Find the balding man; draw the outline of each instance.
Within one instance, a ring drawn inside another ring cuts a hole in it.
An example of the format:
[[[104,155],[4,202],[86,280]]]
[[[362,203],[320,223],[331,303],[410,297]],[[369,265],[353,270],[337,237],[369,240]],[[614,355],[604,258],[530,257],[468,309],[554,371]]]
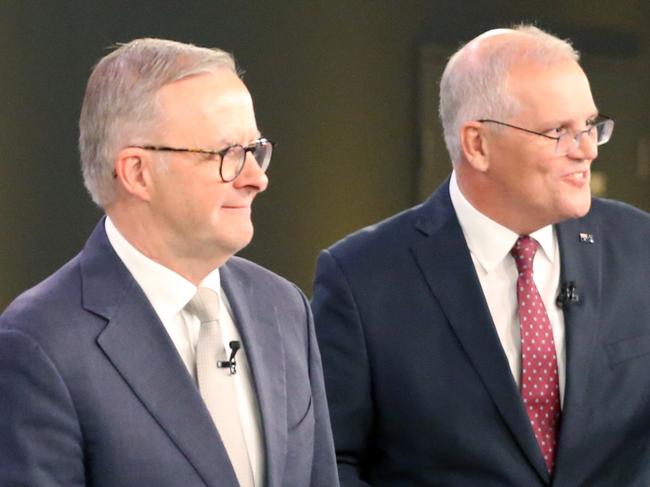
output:
[[[572,45],[531,26],[486,32],[463,47],[449,60],[440,83],[440,115],[454,172],[426,202],[345,238],[319,255],[312,303],[323,360],[341,483],[345,486],[612,486],[649,486],[650,480],[650,215],[622,203],[591,198],[590,169],[600,146],[610,139],[615,122],[600,113]]]
[[[123,45],[100,60],[88,81],[80,122],[80,148],[84,181],[93,199],[106,212],[80,254],[39,285],[17,298],[0,317],[0,485],[4,487],[297,487],[338,485],[319,355],[308,303],[296,286],[257,265],[233,255],[249,243],[253,233],[251,206],[255,197],[266,189],[273,144],[258,131],[250,93],[237,75],[233,58],[225,52],[161,39],[139,39]]]

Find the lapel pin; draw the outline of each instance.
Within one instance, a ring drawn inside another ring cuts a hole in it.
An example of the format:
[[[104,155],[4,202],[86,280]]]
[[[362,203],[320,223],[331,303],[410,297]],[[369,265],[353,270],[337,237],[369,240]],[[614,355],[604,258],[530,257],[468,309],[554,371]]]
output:
[[[592,244],[594,243],[594,239],[593,234],[587,233],[581,233],[583,232],[579,233],[579,238],[582,243],[587,243]]]

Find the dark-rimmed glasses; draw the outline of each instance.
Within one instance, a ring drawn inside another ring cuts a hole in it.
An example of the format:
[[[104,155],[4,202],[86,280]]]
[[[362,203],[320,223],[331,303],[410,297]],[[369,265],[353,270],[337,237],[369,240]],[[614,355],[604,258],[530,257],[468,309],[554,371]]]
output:
[[[488,119],[476,120],[481,123],[492,123],[511,128],[557,141],[556,142],[555,154],[558,156],[564,156],[573,148],[579,147],[582,136],[585,135],[590,138],[592,142],[599,146],[605,144],[610,140],[614,127],[615,123],[613,119],[604,115],[599,115],[591,124],[589,128],[573,132],[569,131],[559,136],[553,136],[496,120]]]
[[[237,178],[242,171],[247,159],[246,155],[250,152],[262,171],[266,172],[270,164],[272,154],[275,143],[267,139],[262,137],[245,146],[237,144],[230,145],[220,150],[180,148],[166,146],[148,145],[131,145],[131,147],[152,151],[181,152],[203,154],[214,158],[219,157],[219,173],[223,182],[230,182]]]

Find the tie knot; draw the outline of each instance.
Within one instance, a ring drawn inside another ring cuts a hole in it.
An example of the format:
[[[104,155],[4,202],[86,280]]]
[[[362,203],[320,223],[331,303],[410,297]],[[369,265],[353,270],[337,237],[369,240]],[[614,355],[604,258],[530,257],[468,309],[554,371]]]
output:
[[[220,301],[217,293],[211,289],[204,287],[199,287],[196,293],[187,306],[188,311],[196,315],[202,323],[213,321],[218,321]]]
[[[521,235],[511,250],[511,254],[514,258],[519,273],[529,272],[532,273],[533,267],[533,260],[536,252],[539,247],[539,243],[534,239],[527,235],[522,236]]]

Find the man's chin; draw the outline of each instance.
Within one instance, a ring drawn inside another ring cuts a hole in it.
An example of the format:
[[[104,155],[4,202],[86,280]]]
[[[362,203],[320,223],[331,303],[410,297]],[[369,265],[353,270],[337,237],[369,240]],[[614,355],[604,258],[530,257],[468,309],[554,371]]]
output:
[[[248,233],[246,234],[239,235],[231,240],[229,247],[229,252],[233,255],[245,249],[252,241],[253,235],[253,230],[252,227]]]
[[[591,207],[591,193],[587,196],[583,197],[578,201],[574,202],[571,206],[564,219],[565,220],[574,219],[583,217],[588,214]]]

